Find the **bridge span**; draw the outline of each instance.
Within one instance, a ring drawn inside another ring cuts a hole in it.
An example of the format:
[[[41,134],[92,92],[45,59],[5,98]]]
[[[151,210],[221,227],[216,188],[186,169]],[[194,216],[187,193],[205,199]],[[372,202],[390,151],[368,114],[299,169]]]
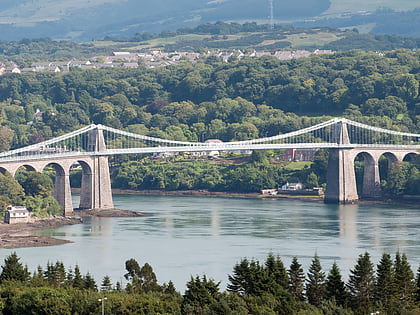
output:
[[[325,201],[333,203],[350,203],[359,199],[356,184],[354,165],[356,157],[363,157],[365,164],[361,197],[380,197],[379,159],[383,156],[387,158],[390,164],[418,154],[420,149],[420,134],[406,133],[374,127],[342,118],[336,118],[307,128],[284,134],[251,140],[215,143],[178,141],[155,138],[132,133],[100,125],[91,125],[53,139],[10,151],[0,153],[0,172],[8,172],[14,175],[19,168],[23,166],[32,171],[42,172],[49,165],[56,171],[55,188],[55,196],[67,215],[73,211],[69,178],[71,165],[79,164],[82,169],[81,195],[79,208],[84,209],[96,208],[101,209],[113,208],[111,185],[108,162],[108,157],[113,155],[159,153],[166,152],[195,152],[257,150],[300,148],[329,149],[329,155]]]

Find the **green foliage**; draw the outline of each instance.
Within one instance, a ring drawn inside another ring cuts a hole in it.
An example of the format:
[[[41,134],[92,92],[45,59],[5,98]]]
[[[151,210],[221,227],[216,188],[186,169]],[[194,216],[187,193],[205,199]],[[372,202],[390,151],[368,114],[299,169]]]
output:
[[[305,299],[304,293],[305,281],[305,277],[303,269],[296,256],[294,256],[291,263],[290,268],[288,271],[289,283],[289,291],[293,297],[296,301],[304,301]]]
[[[127,292],[135,293],[150,292],[157,292],[162,291],[162,287],[158,285],[155,273],[154,274],[153,269],[147,262],[141,267],[135,259],[130,259],[125,262],[127,273],[123,276],[131,283],[128,283],[126,288]]]
[[[4,174],[0,173],[0,205],[1,209],[5,209],[7,205],[11,204],[14,205],[21,205],[23,202],[24,194],[23,189],[17,181],[13,177],[10,173]]]
[[[1,282],[8,281],[26,281],[29,279],[30,275],[26,266],[25,267],[20,263],[20,259],[17,255],[15,251],[13,253],[6,257],[2,266],[2,271],[0,275],[0,280]]]
[[[191,277],[191,279],[186,285],[187,288],[183,297],[182,308],[184,314],[205,314],[204,310],[210,305],[217,301],[220,295],[219,290],[220,281],[218,284],[212,279],[208,280],[206,276],[204,276],[200,279],[197,275],[195,278]]]
[[[346,304],[348,295],[346,289],[345,284],[343,280],[338,266],[336,262],[334,262],[331,268],[327,277],[326,286],[326,296],[328,300],[335,301],[336,305],[343,306]]]
[[[306,285],[306,296],[310,304],[317,306],[319,306],[326,297],[326,289],[325,274],[322,269],[319,258],[317,254],[315,254],[314,258],[313,258],[307,274],[308,277]]]
[[[351,295],[353,308],[357,309],[357,313],[365,314],[365,313],[370,311],[373,305],[374,281],[374,276],[373,265],[371,262],[369,253],[362,254],[360,254],[354,269],[350,270],[350,274],[348,283],[348,287]]]

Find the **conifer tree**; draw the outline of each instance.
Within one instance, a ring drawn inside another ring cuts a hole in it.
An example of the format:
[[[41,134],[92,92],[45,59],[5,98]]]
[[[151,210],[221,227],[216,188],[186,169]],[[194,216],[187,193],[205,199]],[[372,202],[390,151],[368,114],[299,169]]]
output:
[[[405,252],[401,255],[398,251],[396,254],[394,267],[395,269],[395,274],[396,294],[398,299],[402,304],[403,307],[410,307],[414,300],[415,296],[416,286],[415,288],[414,274],[408,261]]]
[[[95,281],[94,279],[89,272],[88,272],[84,278],[84,288],[87,289],[96,291],[97,290],[97,286]]]
[[[78,265],[76,265],[74,271],[73,287],[81,289],[85,287],[85,283],[82,275],[80,271],[80,269]]]
[[[346,304],[347,294],[344,281],[343,280],[338,266],[336,262],[334,262],[330,271],[327,277],[326,292],[326,297],[329,299],[334,299],[338,305],[342,306]]]
[[[14,251],[13,253],[6,257],[4,261],[4,265],[2,267],[2,271],[0,275],[0,282],[7,280],[25,281],[29,280],[30,274],[26,265],[25,267],[20,263],[20,259]]]
[[[289,279],[289,291],[295,299],[297,301],[304,301],[305,297],[304,298],[304,293],[305,277],[303,269],[296,256],[292,258],[292,262],[288,271]]]
[[[307,298],[309,303],[318,307],[324,299],[326,294],[325,274],[322,270],[318,255],[316,253],[309,268],[307,276],[306,293]]]
[[[268,278],[270,282],[274,282],[269,286],[271,287],[275,286],[279,286],[282,288],[287,290],[288,286],[288,275],[283,263],[280,257],[278,256],[275,257],[272,253],[269,253],[265,262],[265,268],[268,274]]]
[[[233,271],[233,275],[228,275],[229,282],[227,288],[228,291],[232,292],[236,292],[240,294],[259,295],[269,290],[269,284],[268,274],[264,267],[260,265],[259,261],[252,260],[249,262],[245,257],[240,263],[235,265]]]
[[[374,287],[374,267],[371,262],[369,253],[365,252],[365,254],[360,254],[354,269],[350,270],[350,274],[349,278],[348,287],[350,291],[354,308],[357,308],[359,312],[365,313],[369,312],[372,306],[373,295]]]
[[[376,301],[386,309],[390,309],[393,298],[395,295],[395,281],[393,265],[392,260],[390,254],[384,253],[377,267],[377,274],[376,278],[374,296]]]
[[[111,291],[112,289],[112,283],[110,277],[107,275],[105,275],[102,282],[101,286],[101,290],[104,291]]]

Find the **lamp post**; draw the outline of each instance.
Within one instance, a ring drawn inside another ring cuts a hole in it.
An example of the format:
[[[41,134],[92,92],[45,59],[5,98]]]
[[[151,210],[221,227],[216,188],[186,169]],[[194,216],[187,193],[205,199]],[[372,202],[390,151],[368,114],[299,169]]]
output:
[[[97,300],[101,302],[101,305],[102,309],[101,307],[102,313],[102,315],[104,315],[104,301],[107,300],[107,297],[103,297],[105,298],[99,299]]]

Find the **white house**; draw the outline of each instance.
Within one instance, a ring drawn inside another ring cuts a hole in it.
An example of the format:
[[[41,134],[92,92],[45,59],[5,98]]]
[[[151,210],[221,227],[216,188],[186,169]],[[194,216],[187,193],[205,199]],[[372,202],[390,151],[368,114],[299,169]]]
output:
[[[5,215],[4,222],[10,224],[21,223],[25,223],[29,222],[30,214],[28,210],[27,210],[25,206],[15,206],[9,205],[7,208]]]
[[[305,186],[301,183],[288,183],[288,182],[282,186],[281,189],[281,190],[286,191],[291,191],[302,190],[304,187]]]

